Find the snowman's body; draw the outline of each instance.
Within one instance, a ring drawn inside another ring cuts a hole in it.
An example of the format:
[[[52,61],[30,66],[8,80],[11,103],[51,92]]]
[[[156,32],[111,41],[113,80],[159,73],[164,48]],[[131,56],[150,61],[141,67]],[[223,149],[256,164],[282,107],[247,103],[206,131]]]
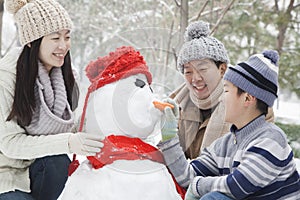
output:
[[[84,161],[74,173],[69,177],[64,190],[60,198],[66,200],[93,200],[97,199],[114,200],[120,199],[141,200],[178,200],[182,199],[178,193],[171,175],[164,164],[148,159],[140,159],[134,160],[118,159],[109,164],[105,165],[99,169],[95,169],[88,160]],[[161,114],[159,110],[155,109],[152,103],[154,97],[150,89],[145,75],[141,74],[137,74],[104,86],[92,93],[89,99],[86,115],[86,130],[93,133],[97,132],[106,136],[113,135],[120,135],[134,138],[138,137],[149,144],[155,146],[160,139],[160,130]]]
[[[133,161],[123,160],[118,160],[111,164],[107,165],[100,169],[94,169],[88,161],[83,162],[70,178],[66,187],[63,197],[63,199],[82,200],[94,200],[98,199],[113,200],[122,199],[139,200],[143,199],[150,200],[177,200],[181,199],[177,192],[173,181],[164,165],[150,160],[137,160]]]

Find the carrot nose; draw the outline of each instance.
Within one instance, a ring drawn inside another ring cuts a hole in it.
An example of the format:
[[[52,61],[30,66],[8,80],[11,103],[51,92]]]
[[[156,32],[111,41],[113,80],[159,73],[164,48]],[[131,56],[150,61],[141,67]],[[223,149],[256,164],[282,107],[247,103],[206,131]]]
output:
[[[175,106],[169,103],[156,101],[153,101],[154,107],[160,110],[161,111],[162,111],[167,107],[169,107],[173,109],[174,107]]]

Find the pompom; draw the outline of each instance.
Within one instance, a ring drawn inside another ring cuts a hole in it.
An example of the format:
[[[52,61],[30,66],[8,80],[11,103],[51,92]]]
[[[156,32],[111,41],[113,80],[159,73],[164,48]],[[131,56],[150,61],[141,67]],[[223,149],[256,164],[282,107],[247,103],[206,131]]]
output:
[[[266,50],[262,52],[262,53],[266,59],[267,57],[271,62],[272,63],[277,66],[278,66],[279,56],[278,52],[275,50]]]
[[[194,39],[198,39],[203,36],[206,37],[208,36],[210,32],[209,25],[208,23],[201,21],[196,22],[192,23],[187,27],[184,38],[185,42],[190,41]]]
[[[13,14],[17,13],[19,9],[20,9],[30,1],[31,0],[6,0],[5,2],[6,10],[11,13]]]

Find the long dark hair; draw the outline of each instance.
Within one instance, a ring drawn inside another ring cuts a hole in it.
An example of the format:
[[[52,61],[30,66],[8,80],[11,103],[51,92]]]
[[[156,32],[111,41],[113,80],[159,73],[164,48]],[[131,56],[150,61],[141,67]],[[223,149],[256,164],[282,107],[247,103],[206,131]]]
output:
[[[9,121],[16,117],[18,124],[24,127],[29,125],[32,119],[33,112],[36,106],[34,91],[38,71],[39,51],[41,42],[43,37],[30,43],[32,46],[25,45],[18,59],[16,69],[16,78],[14,98],[12,109],[6,121]],[[77,84],[76,86],[75,81],[71,66],[71,59],[70,52],[68,52],[64,59],[64,63],[62,67],[61,67],[65,85],[66,89],[68,102],[73,110],[77,107],[79,94]]]

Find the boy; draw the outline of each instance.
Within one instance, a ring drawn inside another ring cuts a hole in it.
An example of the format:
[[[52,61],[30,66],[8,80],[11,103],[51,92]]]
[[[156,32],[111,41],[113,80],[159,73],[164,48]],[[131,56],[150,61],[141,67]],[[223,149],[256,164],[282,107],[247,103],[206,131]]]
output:
[[[181,186],[185,187],[189,186],[185,199],[189,200],[200,199],[200,200],[215,199],[300,199],[300,184],[299,177],[293,157],[292,150],[288,144],[286,136],[282,130],[275,125],[265,121],[265,115],[267,114],[268,106],[273,106],[274,101],[277,97],[278,81],[278,52],[270,50],[262,53],[253,55],[245,62],[240,63],[234,67],[229,67],[224,76],[224,80],[226,121],[233,124],[229,133],[215,141],[212,145],[205,149],[199,157],[188,164],[180,148],[177,137],[161,144],[161,147],[167,164]]]

